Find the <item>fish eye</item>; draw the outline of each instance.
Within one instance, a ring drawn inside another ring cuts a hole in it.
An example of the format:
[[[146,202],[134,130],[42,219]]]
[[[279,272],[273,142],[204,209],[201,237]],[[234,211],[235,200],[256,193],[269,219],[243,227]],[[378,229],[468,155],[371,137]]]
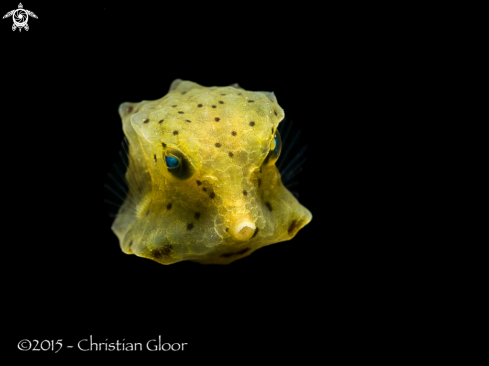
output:
[[[175,178],[182,180],[188,179],[193,173],[193,170],[191,165],[184,155],[184,154],[179,151],[175,149],[171,149],[164,153],[164,158],[167,169],[168,172]]]
[[[281,151],[282,145],[281,137],[278,131],[276,131],[274,138],[272,141],[270,146],[270,150],[264,162],[265,165],[271,165],[275,163],[280,155]]]
[[[170,155],[171,156],[166,155],[165,157],[165,161],[167,166],[169,169],[174,169],[179,167],[180,163],[179,159],[175,157]]]

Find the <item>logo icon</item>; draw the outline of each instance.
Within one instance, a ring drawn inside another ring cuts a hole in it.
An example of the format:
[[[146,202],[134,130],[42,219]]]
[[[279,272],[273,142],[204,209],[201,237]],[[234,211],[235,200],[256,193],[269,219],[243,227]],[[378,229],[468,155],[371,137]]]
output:
[[[14,24],[13,23],[12,30],[15,31],[18,27],[19,33],[23,27],[26,31],[30,30],[27,24],[29,16],[36,18],[38,18],[34,13],[28,10],[24,9],[23,10],[23,5],[19,2],[18,8],[9,12],[5,15],[4,14],[3,19],[12,16]]]

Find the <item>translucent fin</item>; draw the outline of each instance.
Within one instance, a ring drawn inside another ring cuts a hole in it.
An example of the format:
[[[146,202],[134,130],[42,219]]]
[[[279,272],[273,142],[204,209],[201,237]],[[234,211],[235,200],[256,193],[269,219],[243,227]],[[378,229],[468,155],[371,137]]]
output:
[[[282,138],[282,153],[277,162],[276,165],[280,172],[282,177],[282,183],[289,189],[298,185],[298,180],[294,179],[300,172],[302,170],[302,166],[306,160],[305,154],[308,146],[299,144],[300,130],[293,128],[293,122],[285,119],[279,124],[278,130]],[[298,192],[295,190],[291,192],[298,198]]]
[[[300,151],[293,155],[292,155],[290,160],[281,172],[282,175],[282,179],[288,182],[294,177],[302,170],[302,166],[306,160],[305,153],[307,149],[307,146],[303,146]]]
[[[106,189],[104,202],[109,205],[108,210],[109,217],[115,218],[119,209],[122,205],[128,196],[128,183],[125,177],[125,172],[127,171],[128,163],[128,142],[126,138],[124,138],[121,144],[122,146],[117,161],[112,166],[110,170],[107,174],[107,180],[104,186]]]

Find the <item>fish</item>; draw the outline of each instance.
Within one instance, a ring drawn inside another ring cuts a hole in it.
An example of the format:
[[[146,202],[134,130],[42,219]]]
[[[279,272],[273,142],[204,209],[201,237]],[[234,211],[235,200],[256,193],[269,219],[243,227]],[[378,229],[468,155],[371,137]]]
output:
[[[228,264],[248,256],[261,247],[293,239],[302,228],[312,220],[312,215],[284,185],[277,164],[282,148],[282,140],[278,127],[284,118],[284,113],[273,92],[245,90],[237,84],[221,87],[206,87],[190,81],[177,79],[172,82],[168,93],[158,100],[144,100],[138,103],[125,102],[120,105],[119,112],[127,144],[127,170],[124,177],[127,184],[127,192],[112,225],[112,230],[118,238],[123,252],[152,260],[165,265],[188,260],[204,264]]]

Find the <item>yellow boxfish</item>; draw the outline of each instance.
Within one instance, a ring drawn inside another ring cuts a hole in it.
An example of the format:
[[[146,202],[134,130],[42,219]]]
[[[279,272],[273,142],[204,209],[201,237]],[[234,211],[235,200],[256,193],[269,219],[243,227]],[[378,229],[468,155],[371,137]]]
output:
[[[226,264],[249,255],[263,246],[292,239],[302,227],[311,221],[312,215],[282,183],[280,173],[275,164],[281,152],[282,142],[277,127],[285,116],[273,92],[256,92],[244,90],[236,84],[225,87],[204,87],[193,82],[176,79],[167,94],[159,100],[120,104],[119,110],[128,144],[128,165],[125,177],[128,187],[127,195],[111,227],[119,239],[122,250],[126,253],[148,258],[163,264],[189,260],[207,264]]]

